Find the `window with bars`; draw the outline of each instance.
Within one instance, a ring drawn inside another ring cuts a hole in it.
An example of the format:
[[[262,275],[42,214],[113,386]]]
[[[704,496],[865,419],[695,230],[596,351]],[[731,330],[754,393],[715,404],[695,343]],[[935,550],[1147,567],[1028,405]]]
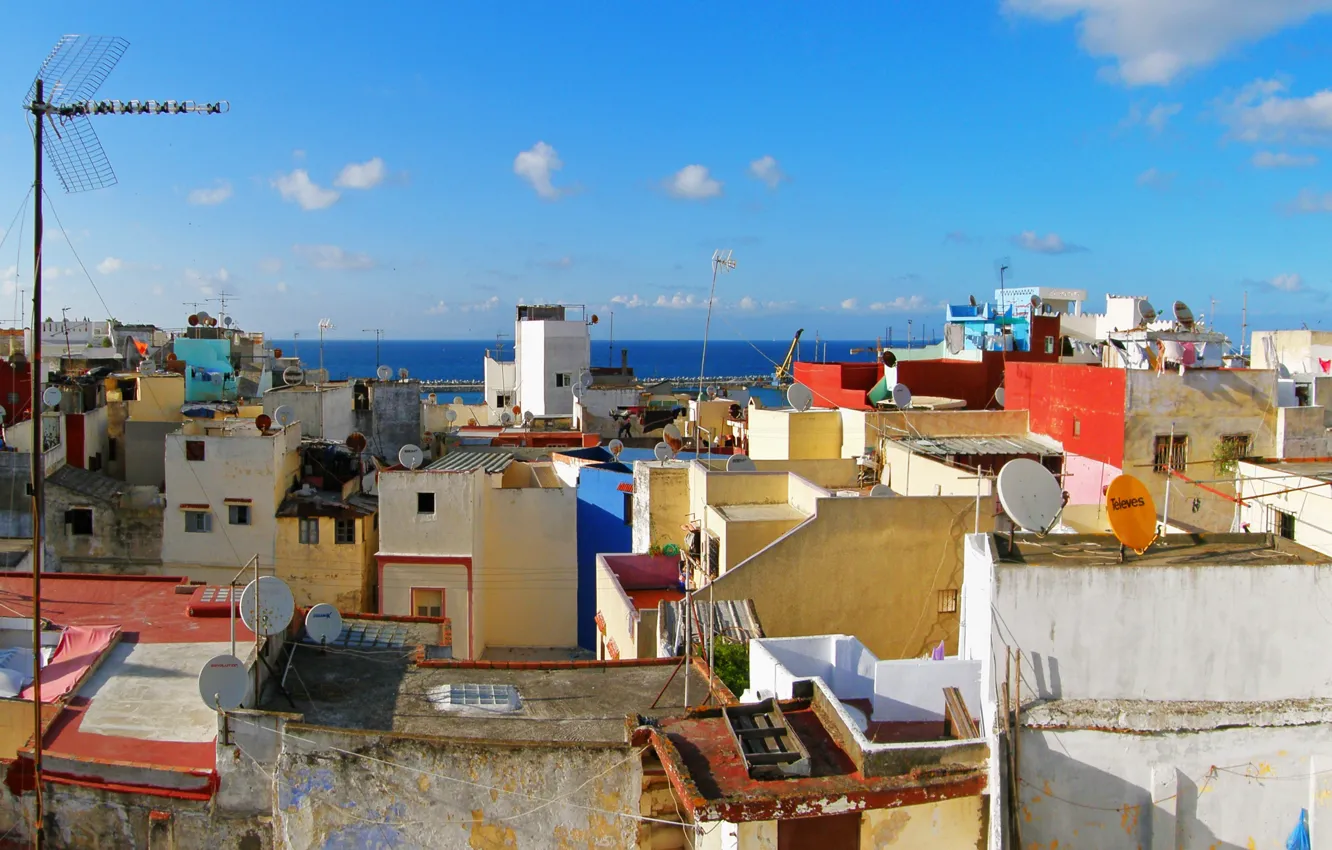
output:
[[[1296,516],[1292,513],[1272,508],[1269,520],[1270,532],[1291,541],[1295,541],[1295,532]]]
[[[299,538],[299,543],[304,544],[315,545],[319,543],[319,523],[318,518],[301,518],[298,520],[299,526],[298,530]]]
[[[938,591],[937,600],[937,613],[955,613],[958,611],[959,589],[944,589]]]
[[[1182,474],[1187,470],[1188,439],[1187,435],[1175,434],[1173,438],[1169,435],[1157,435],[1154,440],[1153,471],[1159,473],[1166,473],[1169,469]]]
[[[354,544],[356,539],[355,526],[355,520],[349,519],[335,519],[335,544]]]

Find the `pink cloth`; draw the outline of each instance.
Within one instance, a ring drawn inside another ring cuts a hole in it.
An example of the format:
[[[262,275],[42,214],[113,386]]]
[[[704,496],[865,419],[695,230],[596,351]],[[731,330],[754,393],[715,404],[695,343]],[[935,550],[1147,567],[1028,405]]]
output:
[[[42,703],[51,703],[71,692],[87,671],[98,659],[120,632],[120,626],[85,627],[81,626],[71,626],[66,628],[49,663],[42,670]],[[30,686],[21,693],[21,698],[31,700],[34,689]]]

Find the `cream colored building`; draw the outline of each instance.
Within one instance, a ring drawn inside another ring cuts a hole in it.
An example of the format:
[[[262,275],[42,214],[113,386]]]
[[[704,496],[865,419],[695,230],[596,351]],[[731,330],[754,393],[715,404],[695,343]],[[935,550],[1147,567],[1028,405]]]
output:
[[[296,483],[299,470],[300,423],[260,432],[252,422],[240,419],[192,421],[166,437],[165,473],[167,502],[163,522],[162,573],[222,584],[230,582],[237,570],[257,557],[260,574],[274,572],[277,531],[275,514],[286,493]]]
[[[380,541],[377,555],[380,614],[445,617],[451,619],[454,658],[480,658],[489,647],[564,648],[577,645],[576,490],[562,486],[550,464],[514,463],[509,452],[457,452],[415,471],[397,468],[379,473]]]

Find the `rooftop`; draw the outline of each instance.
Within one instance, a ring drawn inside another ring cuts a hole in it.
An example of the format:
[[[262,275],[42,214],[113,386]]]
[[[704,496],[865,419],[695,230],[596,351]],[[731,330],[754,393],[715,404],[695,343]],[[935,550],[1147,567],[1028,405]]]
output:
[[[1141,555],[1128,551],[1121,553],[1121,545],[1114,536],[1106,534],[1052,534],[1042,538],[1016,534],[1010,551],[1008,535],[992,534],[993,552],[1000,563],[1047,567],[1092,566],[1237,566],[1324,565],[1332,559],[1285,539],[1263,534],[1170,534],[1161,538]]]
[[[109,503],[126,488],[126,484],[99,472],[90,471],[67,464],[61,466],[47,477],[47,482],[87,497],[98,502]]]
[[[498,450],[470,449],[452,451],[426,465],[425,469],[435,471],[469,471],[479,468],[488,473],[502,472],[514,461],[514,452]]]
[[[627,719],[639,714],[663,714],[684,704],[684,676],[674,675],[679,659],[620,662],[575,661],[526,662],[448,661],[417,661],[415,646],[433,646],[440,642],[440,623],[408,622],[404,645],[346,650],[334,647],[325,652],[302,644],[293,660],[293,675],[288,684],[299,711],[308,723],[343,728],[399,732],[408,734],[498,740],[624,742],[627,737]],[[692,692],[705,695],[709,685],[695,669],[690,671]],[[495,695],[505,692],[509,685],[518,695],[515,710]],[[294,710],[279,696],[263,707],[273,710]],[[469,693],[485,693],[492,701],[475,697],[471,706],[460,705]],[[666,687],[657,710],[652,708],[653,699]]]
[[[1332,462],[1319,460],[1315,461],[1305,461],[1294,459],[1275,461],[1269,461],[1257,459],[1244,459],[1239,462],[1255,468],[1252,472],[1245,473],[1249,475],[1256,473],[1261,475],[1265,472],[1283,475],[1295,475],[1317,480],[1326,480],[1332,483]]]
[[[809,518],[808,513],[783,502],[772,504],[735,504],[710,508],[728,522],[800,521]]]
[[[895,439],[895,443],[920,454],[943,456],[950,455],[1033,455],[1042,456],[1063,454],[1063,448],[1059,443],[1039,435],[1028,435],[959,437],[906,437]]]

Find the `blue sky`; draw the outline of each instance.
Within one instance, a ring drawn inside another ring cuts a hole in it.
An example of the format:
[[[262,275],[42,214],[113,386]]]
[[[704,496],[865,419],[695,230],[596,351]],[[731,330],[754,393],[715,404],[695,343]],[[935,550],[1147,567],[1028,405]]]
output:
[[[108,98],[230,99],[225,117],[97,117],[96,126],[121,182],[106,191],[51,198],[78,252],[116,318],[180,326],[190,303],[233,292],[235,319],[277,337],[314,335],[319,318],[332,318],[335,338],[373,338],[361,329],[382,327],[390,338],[483,337],[511,328],[513,303],[562,300],[613,312],[619,338],[701,337],[712,250],[733,248],[738,267],[719,281],[720,334],[786,338],[798,325],[827,338],[871,337],[890,325],[941,323],[940,302],[993,293],[996,257],[1011,257],[1015,284],[1086,287],[1097,310],[1105,293],[1145,293],[1159,305],[1182,298],[1237,336],[1242,293],[1248,290],[1251,327],[1319,325],[1332,279],[1326,235],[1331,218],[1332,0],[1195,0],[1186,6],[1130,0],[1008,0],[949,3],[773,4],[398,4],[386,15],[348,4],[234,2],[209,8],[72,2],[9,9],[0,68],[16,106],[0,125],[0,226],[7,225],[28,190],[31,143],[18,102],[50,45],[64,32],[123,35],[132,46],[99,94]],[[104,312],[49,213],[47,313],[97,316]],[[16,287],[30,288],[28,228],[0,246],[0,318],[13,317]]]

